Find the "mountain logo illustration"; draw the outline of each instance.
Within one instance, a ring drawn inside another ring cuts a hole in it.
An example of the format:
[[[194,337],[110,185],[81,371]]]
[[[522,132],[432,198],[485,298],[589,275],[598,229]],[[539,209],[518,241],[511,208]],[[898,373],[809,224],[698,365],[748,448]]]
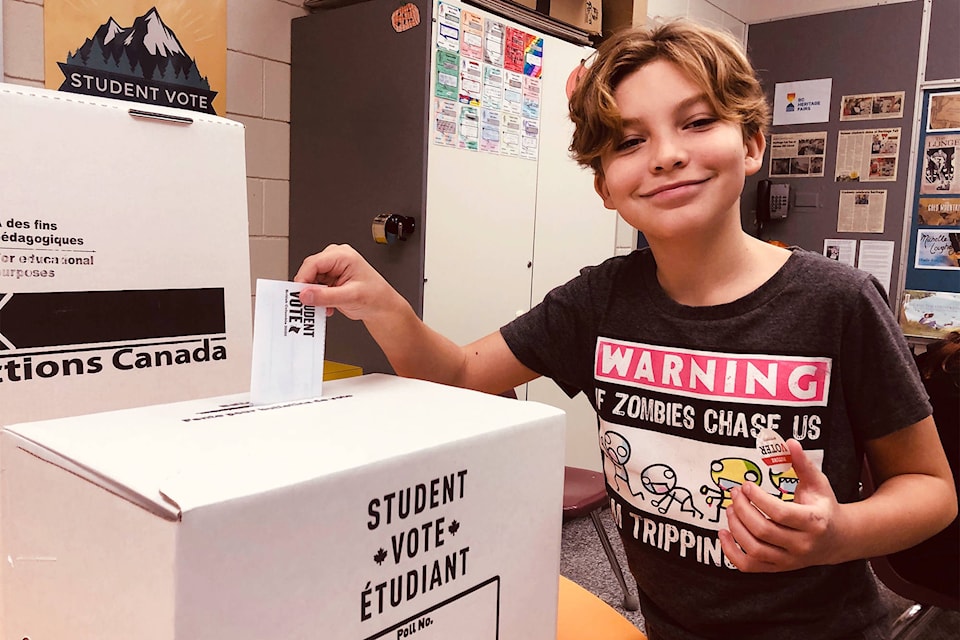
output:
[[[131,27],[122,27],[112,16],[75,51],[68,53],[66,62],[57,62],[66,79],[58,90],[205,112],[215,114],[212,104],[217,92],[210,89],[208,79],[202,75],[194,59],[189,56],[175,34],[163,21],[155,7],[134,20]]]
[[[796,93],[786,93],[787,104],[785,108],[786,112],[791,112],[795,111],[796,107],[794,103],[796,99]]]

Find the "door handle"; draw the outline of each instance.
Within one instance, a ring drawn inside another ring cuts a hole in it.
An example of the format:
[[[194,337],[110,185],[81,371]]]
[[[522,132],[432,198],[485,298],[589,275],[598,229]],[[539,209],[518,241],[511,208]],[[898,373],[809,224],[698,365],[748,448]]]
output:
[[[394,214],[379,214],[373,219],[372,226],[372,234],[376,243],[381,244],[391,244],[397,240],[406,241],[416,228],[416,223],[413,217]]]

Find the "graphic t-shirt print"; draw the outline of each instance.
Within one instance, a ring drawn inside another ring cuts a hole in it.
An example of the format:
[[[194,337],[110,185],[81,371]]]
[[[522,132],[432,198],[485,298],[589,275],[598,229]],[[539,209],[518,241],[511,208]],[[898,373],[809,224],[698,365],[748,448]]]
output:
[[[823,466],[822,431],[828,401],[832,360],[828,358],[746,354],[689,350],[601,338],[597,341],[594,366],[600,427],[599,435],[607,484],[615,491],[614,515],[621,529],[640,543],[687,560],[713,566],[734,568],[723,556],[716,531],[727,527],[725,510],[731,503],[731,488],[749,482],[781,500],[793,501],[798,484],[794,469],[768,463],[772,458],[759,451],[756,440],[762,429],[773,429],[782,439],[797,438],[817,467]]]

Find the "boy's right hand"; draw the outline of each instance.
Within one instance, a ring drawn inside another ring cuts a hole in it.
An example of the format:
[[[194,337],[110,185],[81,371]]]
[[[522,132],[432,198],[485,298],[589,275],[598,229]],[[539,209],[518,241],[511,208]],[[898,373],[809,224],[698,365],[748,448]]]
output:
[[[353,320],[371,320],[380,315],[401,309],[407,304],[400,294],[350,245],[329,245],[324,250],[305,259],[293,280],[302,283],[325,285],[304,288],[300,295],[300,300],[305,305],[326,307],[328,317],[336,309]]]

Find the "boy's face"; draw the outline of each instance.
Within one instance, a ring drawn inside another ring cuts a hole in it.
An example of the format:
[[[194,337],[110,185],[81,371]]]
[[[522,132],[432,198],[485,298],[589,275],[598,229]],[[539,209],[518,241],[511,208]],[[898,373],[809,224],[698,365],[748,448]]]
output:
[[[765,146],[763,135],[759,133],[745,142],[740,124],[718,119],[702,91],[673,63],[656,59],[636,70],[621,82],[614,93],[623,121],[623,137],[601,156],[603,172],[595,178],[595,187],[607,208],[617,210],[627,222],[644,233],[648,240],[691,238],[699,233],[715,233],[724,228],[740,228],[739,199],[745,176],[760,170]]]

